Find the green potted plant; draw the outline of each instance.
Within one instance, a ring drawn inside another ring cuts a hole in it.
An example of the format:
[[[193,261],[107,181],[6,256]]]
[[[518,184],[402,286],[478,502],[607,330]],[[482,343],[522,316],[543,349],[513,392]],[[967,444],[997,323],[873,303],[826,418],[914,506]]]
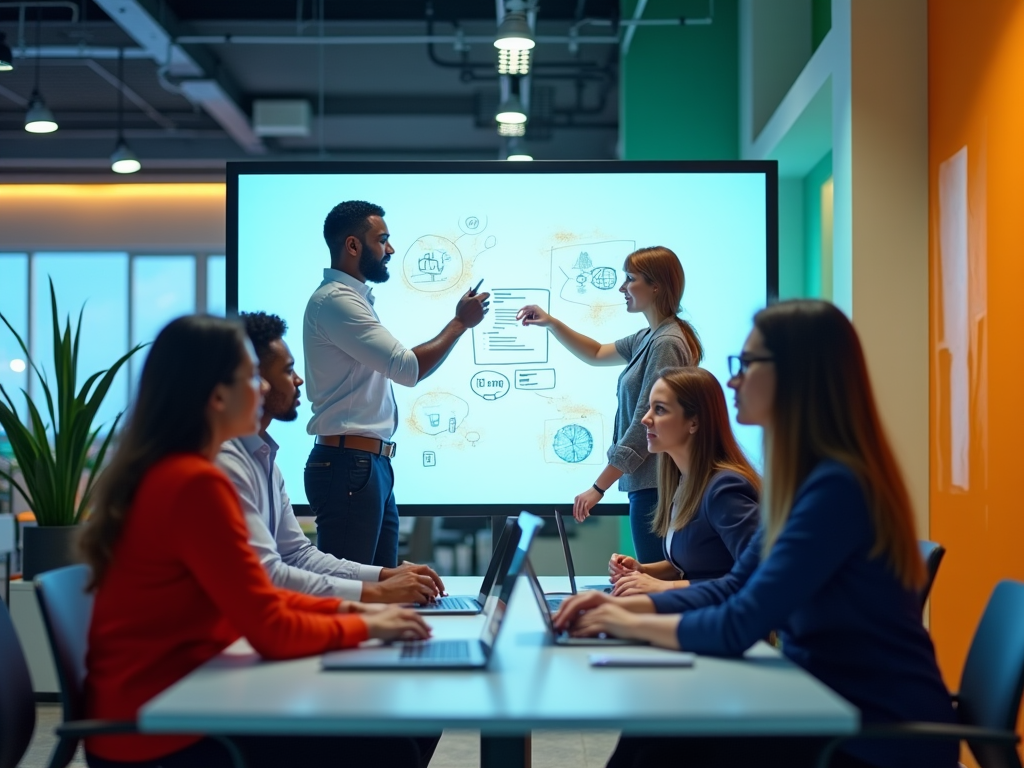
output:
[[[72,332],[69,315],[61,334],[55,290],[50,279],[53,338],[53,389],[47,376],[34,361],[25,342],[1,312],[0,319],[14,335],[39,383],[45,403],[42,409],[24,392],[28,416],[28,425],[20,421],[10,394],[0,384],[0,426],[6,434],[21,478],[17,480],[14,472],[0,471],[0,477],[11,483],[24,498],[36,518],[37,526],[24,528],[23,577],[28,581],[40,572],[75,562],[74,542],[78,524],[87,513],[94,484],[123,412],[118,414],[92,456],[102,425],[92,428],[95,416],[120,368],[142,345],[136,346],[105,370],[91,374],[77,390],[77,369],[83,309],[79,314],[76,330]],[[81,489],[81,480],[87,472],[87,481]]]

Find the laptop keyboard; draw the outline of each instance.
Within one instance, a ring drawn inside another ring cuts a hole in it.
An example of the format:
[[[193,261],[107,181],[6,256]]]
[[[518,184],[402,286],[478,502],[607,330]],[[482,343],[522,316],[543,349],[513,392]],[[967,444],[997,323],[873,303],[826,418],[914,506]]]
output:
[[[546,597],[545,600],[549,609],[553,612],[557,612],[562,604],[566,598],[564,597]]]
[[[437,598],[432,602],[419,607],[422,609],[431,610],[477,610],[478,608],[476,601],[460,597],[455,597],[446,596]]]
[[[464,640],[432,640],[418,643],[410,642],[403,644],[400,656],[401,660],[418,660],[422,659],[439,660],[461,660],[470,658],[470,651],[468,642]]]

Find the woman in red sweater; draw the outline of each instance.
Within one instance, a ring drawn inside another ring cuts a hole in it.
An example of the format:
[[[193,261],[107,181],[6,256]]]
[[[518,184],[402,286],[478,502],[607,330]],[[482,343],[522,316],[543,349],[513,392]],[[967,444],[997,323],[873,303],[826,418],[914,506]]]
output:
[[[82,535],[82,549],[93,570],[94,607],[89,635],[86,688],[88,717],[133,721],[142,705],[243,636],[264,659],[288,659],[354,646],[369,638],[425,638],[430,628],[411,610],[308,596],[275,588],[247,542],[248,532],[234,487],[213,461],[224,441],[258,431],[265,382],[259,377],[255,355],[240,325],[221,319],[191,315],[171,322],[157,337],[146,360],[133,410],[116,454],[102,477],[91,518]],[[438,739],[235,737],[249,766],[359,764],[425,766]],[[91,767],[138,766],[169,768],[231,765],[221,744],[198,735],[164,736],[100,736],[86,740],[87,761]]]

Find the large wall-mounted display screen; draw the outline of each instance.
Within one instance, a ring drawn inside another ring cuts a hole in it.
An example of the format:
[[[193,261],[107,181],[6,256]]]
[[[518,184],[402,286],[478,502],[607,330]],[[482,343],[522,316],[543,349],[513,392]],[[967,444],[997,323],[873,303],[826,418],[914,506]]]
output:
[[[601,342],[611,342],[647,327],[643,315],[628,313],[621,288],[624,258],[636,248],[663,244],[678,254],[687,276],[682,315],[697,329],[707,353],[703,365],[726,385],[728,354],[739,353],[754,314],[777,292],[777,183],[775,163],[507,163],[229,164],[228,305],[242,311],[262,310],[280,315],[290,325],[286,339],[303,373],[302,321],[307,301],[331,262],[322,234],[325,215],[339,202],[354,199],[382,205],[395,253],[389,265],[390,280],[372,287],[376,311],[386,327],[409,348],[434,337],[453,316],[458,297],[483,278],[482,290],[492,292],[490,311],[481,325],[464,336],[438,371],[412,388],[394,385],[399,414],[394,464],[398,505],[523,505],[568,505],[598,477],[612,439],[619,367],[592,367],[578,360],[544,329],[519,325],[514,314],[524,305],[536,303],[576,330]],[[278,459],[293,503],[304,504],[303,467],[314,439],[305,431],[312,412],[305,398],[296,423],[274,423],[269,431],[281,447]],[[760,466],[760,431],[736,426],[738,437],[751,459]],[[624,503],[627,497],[612,488],[605,503]]]

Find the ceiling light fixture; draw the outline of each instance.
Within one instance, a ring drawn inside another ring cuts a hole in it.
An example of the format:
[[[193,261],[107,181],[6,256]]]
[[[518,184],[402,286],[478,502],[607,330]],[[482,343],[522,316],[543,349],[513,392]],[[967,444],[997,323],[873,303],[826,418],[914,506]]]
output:
[[[521,141],[516,138],[512,138],[508,143],[507,148],[507,155],[506,160],[511,161],[531,161],[534,159],[525,149]]]
[[[32,133],[52,133],[58,129],[58,125],[52,113],[46,105],[39,91],[39,83],[41,48],[41,40],[40,27],[42,10],[40,8],[36,22],[36,47],[37,53],[35,61],[35,82],[25,119],[25,131]]]
[[[14,69],[13,60],[13,53],[11,48],[6,42],[6,34],[0,31],[0,72],[10,71]]]
[[[495,119],[500,124],[518,124],[525,125],[528,119],[524,108],[518,94],[512,93],[499,106]]]
[[[45,103],[36,87],[32,93],[26,114],[24,127],[27,132],[41,134],[54,132],[59,128],[52,113]]]
[[[116,147],[110,158],[112,171],[121,174],[129,174],[141,170],[141,164],[137,157],[128,145],[123,136],[123,117],[124,113],[123,98],[125,85],[123,72],[124,60],[124,49],[120,47],[118,61],[118,122],[117,129],[118,135]]]
[[[535,41],[524,10],[517,10],[508,11],[499,26],[494,44],[498,50],[519,51],[528,51],[535,47]]]

